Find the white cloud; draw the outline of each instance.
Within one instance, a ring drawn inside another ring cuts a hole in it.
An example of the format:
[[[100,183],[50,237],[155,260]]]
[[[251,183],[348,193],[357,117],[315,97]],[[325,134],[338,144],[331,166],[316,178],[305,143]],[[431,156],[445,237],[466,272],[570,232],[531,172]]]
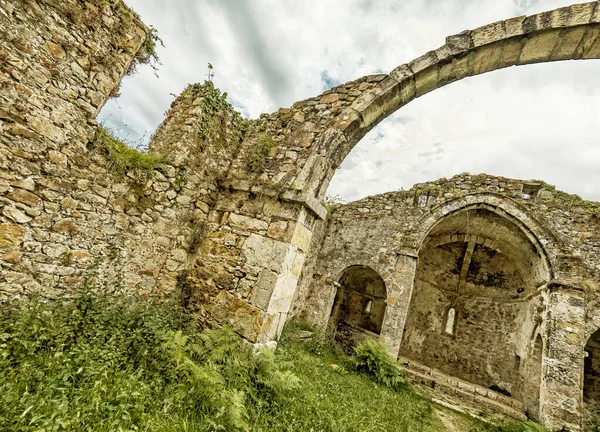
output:
[[[143,68],[138,75],[124,80],[121,99],[109,102],[101,114],[112,127],[125,127],[133,139],[153,132],[172,100],[187,84],[205,80],[208,61],[216,67],[215,83],[252,117],[321,93],[326,84],[323,78],[343,82],[380,71],[388,72],[395,67],[441,45],[447,35],[524,13],[531,14],[570,4],[570,0],[500,0],[493,2],[470,0],[415,0],[409,3],[390,0],[257,0],[250,2],[239,0],[129,0],[128,4],[139,13],[144,21],[156,27],[167,48],[158,50],[163,63],[157,80],[149,68]],[[519,178],[540,178],[587,199],[600,199],[600,151],[596,148],[600,131],[600,91],[596,78],[600,73],[600,62],[591,60],[527,66],[503,70],[465,80],[435,91],[411,103],[386,120],[359,143],[339,169],[330,185],[330,193],[348,199],[409,187],[416,182],[451,176],[464,171],[481,172]]]

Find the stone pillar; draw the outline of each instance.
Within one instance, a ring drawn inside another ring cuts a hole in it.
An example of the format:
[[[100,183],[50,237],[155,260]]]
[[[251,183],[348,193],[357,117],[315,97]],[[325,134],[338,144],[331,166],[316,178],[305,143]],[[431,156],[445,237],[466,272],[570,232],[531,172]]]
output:
[[[540,401],[540,416],[543,425],[553,430],[581,431],[582,414],[582,380],[585,338],[584,305],[584,293],[582,289],[573,285],[554,281],[549,286],[549,302],[548,311],[544,321],[547,338],[546,348],[543,354],[543,371]]]
[[[388,295],[386,311],[381,332],[380,339],[388,348],[393,355],[397,355],[400,347],[403,331],[413,290],[417,261],[417,257],[410,255],[399,255],[395,266],[391,275],[383,275],[386,281],[393,281],[388,286]]]
[[[223,199],[215,208],[225,209],[225,204],[229,205],[229,211],[223,215],[221,224],[209,238],[210,248],[197,258],[205,269],[212,269],[203,273],[198,286],[205,286],[208,278],[215,280],[218,293],[211,308],[212,318],[219,322],[228,324],[250,341],[262,343],[277,340],[285,324],[311,242],[316,215],[300,203],[285,203],[263,195],[255,199],[254,205],[244,205],[241,209],[235,208],[235,199]],[[229,263],[224,269],[218,260],[211,265],[211,261],[224,259]],[[223,273],[215,277],[215,272]]]

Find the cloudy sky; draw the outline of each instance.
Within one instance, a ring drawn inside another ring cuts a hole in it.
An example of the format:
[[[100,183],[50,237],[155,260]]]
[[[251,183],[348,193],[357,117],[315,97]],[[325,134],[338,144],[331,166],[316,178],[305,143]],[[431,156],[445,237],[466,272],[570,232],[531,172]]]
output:
[[[292,0],[126,0],[147,24],[155,26],[166,47],[158,50],[162,63],[157,78],[150,67],[142,67],[137,75],[124,79],[120,98],[108,102],[99,118],[109,127],[118,129],[132,141],[143,142],[157,127],[174,97],[188,84],[205,80],[208,61],[214,65],[216,85],[229,94],[229,100],[246,117],[255,118],[262,112],[270,112],[318,94],[330,87],[369,74],[386,72],[444,44],[445,36],[509,17],[540,12],[571,4],[570,0]],[[463,80],[423,96],[385,120],[356,146],[338,170],[328,192],[349,201],[369,195],[410,187],[415,183],[454,175],[463,172],[482,173],[525,179],[542,179],[565,191],[578,194],[587,199],[600,200],[600,84],[600,60],[586,60],[514,67]]]

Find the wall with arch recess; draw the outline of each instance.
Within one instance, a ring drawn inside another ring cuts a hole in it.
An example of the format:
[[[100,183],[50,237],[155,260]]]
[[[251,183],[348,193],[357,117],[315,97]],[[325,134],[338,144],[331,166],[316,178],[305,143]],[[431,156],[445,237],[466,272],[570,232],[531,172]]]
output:
[[[324,330],[329,319],[341,272],[352,265],[369,266],[380,274],[388,287],[388,307],[379,339],[395,354],[408,358],[417,365],[435,369],[475,385],[510,392],[512,407],[539,421],[551,424],[555,415],[578,427],[580,412],[579,381],[572,391],[562,384],[556,388],[554,379],[566,370],[571,371],[573,381],[581,374],[584,339],[597,324],[597,315],[589,316],[599,299],[596,289],[600,276],[600,221],[595,204],[582,202],[539,181],[523,181],[485,175],[462,174],[451,178],[415,185],[411,190],[392,192],[333,207],[327,219],[311,270],[303,272],[294,306],[294,313]],[[449,308],[456,310],[454,335],[443,334]],[[545,381],[539,375],[543,371],[546,377],[554,377]],[[539,339],[544,341],[543,356]]]

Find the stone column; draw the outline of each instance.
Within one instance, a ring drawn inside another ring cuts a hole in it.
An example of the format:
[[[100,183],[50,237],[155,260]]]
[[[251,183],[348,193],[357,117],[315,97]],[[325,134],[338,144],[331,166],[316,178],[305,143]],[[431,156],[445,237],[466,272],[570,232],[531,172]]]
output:
[[[261,205],[252,210],[252,216],[230,213],[219,229],[231,237],[228,241],[230,245],[241,245],[230,249],[217,247],[219,258],[225,256],[236,265],[224,271],[220,266],[207,267],[213,257],[209,253],[199,257],[205,267],[212,272],[219,271],[232,274],[220,276],[222,280],[238,279],[238,281],[224,286],[217,286],[219,292],[211,309],[212,315],[216,321],[229,324],[238,332],[252,342],[264,343],[278,340],[287,318],[311,241],[315,215],[304,206],[297,203],[288,203],[285,207],[277,200],[262,196]]]
[[[388,286],[388,295],[386,311],[381,332],[380,339],[388,348],[393,355],[397,355],[400,347],[403,332],[408,310],[412,294],[417,262],[417,257],[412,255],[399,255],[392,274],[388,275],[382,275],[386,281],[393,281]]]
[[[547,338],[546,348],[543,354],[543,371],[540,400],[540,416],[543,425],[553,430],[559,430],[580,431],[582,415],[582,380],[585,338],[584,305],[584,290],[571,284],[554,281],[549,286],[549,304],[548,311],[544,319]]]

